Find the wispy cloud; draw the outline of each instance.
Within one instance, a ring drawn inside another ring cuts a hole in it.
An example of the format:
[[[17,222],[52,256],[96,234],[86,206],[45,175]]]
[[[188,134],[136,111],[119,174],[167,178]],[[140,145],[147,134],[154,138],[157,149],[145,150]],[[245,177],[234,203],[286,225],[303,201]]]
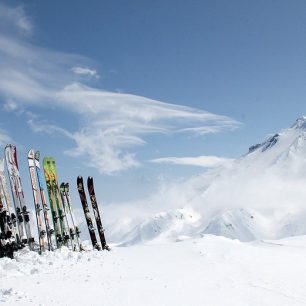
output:
[[[62,135],[69,138],[73,139],[75,137],[65,129],[53,124],[42,122],[33,119],[29,119],[28,118],[27,123],[34,132],[38,133],[42,133],[52,135],[56,134],[58,135]]]
[[[136,158],[136,154],[129,151],[127,149],[146,144],[145,135],[152,133],[175,133],[187,127],[196,125],[204,127],[214,127],[214,133],[219,126],[219,131],[233,128],[239,124],[236,121],[224,116],[218,115],[184,106],[166,103],[143,97],[130,94],[116,93],[88,87],[78,83],[74,83],[65,87],[62,91],[58,92],[57,97],[62,106],[80,113],[86,122],[85,126],[86,127],[74,134],[74,139],[77,145],[76,149],[70,150],[68,154],[77,155],[89,154],[96,166],[98,165],[101,172],[110,174],[133,167],[138,166],[139,162]]]
[[[177,132],[184,132],[193,133],[196,135],[202,136],[208,134],[215,134],[221,132],[225,130],[233,130],[238,128],[239,127],[239,123],[234,124],[233,120],[229,118],[224,118],[223,122],[215,122],[213,121],[208,124],[205,126],[190,127],[181,129]]]
[[[195,157],[167,157],[155,159],[150,160],[154,163],[165,164],[182,165],[193,166],[197,166],[201,167],[210,168],[217,167],[226,163],[232,161],[232,159],[222,158],[215,156],[199,156]]]
[[[23,7],[22,6],[14,7],[10,7],[0,3],[0,25],[5,26],[9,25],[14,27],[23,33],[28,34],[32,33],[33,27],[33,26],[27,15],[26,15]]]
[[[72,67],[71,70],[74,73],[78,75],[83,75],[93,77],[99,78],[99,75],[98,75],[96,70],[94,69],[93,69],[86,67],[74,66],[76,67]]]
[[[89,156],[93,167],[97,168],[102,173],[111,174],[137,166],[141,164],[136,155],[136,147],[146,145],[147,134],[154,134],[186,133],[201,134],[214,133],[239,127],[239,123],[231,118],[184,106],[167,103],[132,94],[112,92],[88,86],[81,83],[82,76],[97,76],[96,69],[86,67],[93,67],[93,62],[89,59],[78,55],[62,53],[38,47],[27,42],[25,37],[4,33],[0,31],[0,94],[5,102],[4,106],[6,110],[15,111],[21,107],[27,109],[34,105],[37,112],[41,109],[48,109],[61,108],[65,113],[68,121],[73,119],[77,124],[75,130],[67,131],[64,124],[56,127],[50,111],[48,115],[49,122],[45,119],[38,123],[28,119],[28,124],[34,132],[47,133],[60,133],[73,141],[76,146],[65,152],[72,156]],[[10,21],[14,23],[15,17],[10,16]]]

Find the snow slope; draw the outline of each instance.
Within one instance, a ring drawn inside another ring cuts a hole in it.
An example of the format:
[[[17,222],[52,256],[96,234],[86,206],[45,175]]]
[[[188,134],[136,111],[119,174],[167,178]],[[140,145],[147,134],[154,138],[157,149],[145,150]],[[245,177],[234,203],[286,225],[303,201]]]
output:
[[[0,259],[0,305],[44,306],[87,305],[93,306],[98,305],[118,306],[127,305],[139,306],[172,305],[180,306],[215,305],[281,306],[283,305],[298,306],[306,305],[306,267],[305,263],[306,253],[306,235],[277,241],[262,241],[247,243],[206,234],[203,238],[186,240],[181,242],[146,244],[129,247],[116,247],[110,252],[96,252],[73,253],[66,249],[52,253],[47,253],[41,256],[35,253],[24,250],[17,255],[15,260]]]
[[[139,201],[138,205],[134,202],[130,204],[131,209],[124,207],[124,220],[120,219],[120,211],[116,210],[116,220],[106,224],[112,241],[119,244],[130,245],[166,237],[170,241],[174,241],[182,236],[195,237],[205,233],[219,235],[243,241],[249,241],[259,239],[277,239],[290,236],[306,234],[305,218],[306,210],[306,115],[296,120],[292,126],[270,137],[264,142],[251,146],[248,153],[222,167],[217,168],[184,182],[169,184],[158,193],[149,198]],[[191,210],[194,219],[187,218]],[[182,212],[183,218],[175,218]],[[134,208],[138,207],[139,213]]]
[[[121,206],[106,206],[103,213],[107,239],[113,242],[113,250],[109,252],[90,252],[76,253],[64,248],[52,253],[46,252],[42,256],[24,249],[14,259],[0,258],[0,303],[6,305],[91,305],[134,305],[166,305],[210,305],[255,305],[298,306],[306,305],[306,264],[306,235],[306,224],[306,117],[301,117],[293,126],[278,133],[262,143],[252,146],[247,154],[221,168],[212,170],[184,182],[170,184],[149,198]],[[87,233],[84,227],[82,235]]]

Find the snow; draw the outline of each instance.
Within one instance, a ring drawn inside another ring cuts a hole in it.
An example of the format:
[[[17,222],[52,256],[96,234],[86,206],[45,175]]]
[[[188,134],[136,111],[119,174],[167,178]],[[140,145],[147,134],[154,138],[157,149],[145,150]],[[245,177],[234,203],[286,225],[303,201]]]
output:
[[[291,127],[275,133],[262,143],[252,146],[248,153],[239,158],[220,167],[209,171],[185,181],[169,183],[162,186],[161,190],[150,197],[122,205],[122,202],[105,208],[105,226],[107,230],[109,239],[116,244],[131,245],[165,238],[169,241],[181,240],[181,236],[198,237],[202,234],[213,234],[243,241],[250,241],[260,239],[279,239],[292,236],[306,234],[306,174],[306,115],[296,120]],[[184,218],[176,218],[180,213]]]
[[[180,242],[171,242],[144,244],[127,247],[113,247],[112,252],[103,252],[93,251],[80,253],[72,252],[65,248],[52,253],[47,252],[41,256],[27,250],[21,251],[13,261],[6,258],[0,259],[0,303],[6,305],[114,305],[153,305],[251,305],[291,305],[306,305],[305,289],[306,285],[306,236],[302,236],[275,241],[242,242],[212,235],[205,235],[201,238],[184,240]]]
[[[80,253],[65,248],[40,255],[25,249],[17,253],[15,259],[0,258],[0,305],[110,305],[154,306],[159,305],[210,305],[255,305],[306,305],[306,261],[306,117],[302,116],[289,128],[281,131],[260,144],[252,146],[247,154],[238,159],[186,181],[164,185],[161,190],[150,197],[127,203],[103,206],[103,221],[105,225],[107,240],[112,243],[112,252],[87,251]],[[78,220],[83,220],[82,231],[83,238],[87,233],[82,212],[76,209]],[[91,249],[88,241],[87,248]]]

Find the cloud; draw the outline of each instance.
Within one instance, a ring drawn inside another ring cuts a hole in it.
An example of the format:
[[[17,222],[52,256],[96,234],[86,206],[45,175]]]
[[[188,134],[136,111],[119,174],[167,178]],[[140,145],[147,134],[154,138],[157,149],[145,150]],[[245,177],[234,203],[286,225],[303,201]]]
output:
[[[227,117],[184,106],[166,103],[143,97],[130,94],[118,93],[104,91],[96,88],[92,88],[79,83],[75,83],[67,86],[57,94],[57,98],[61,105],[80,114],[85,122],[85,128],[74,134],[74,139],[78,147],[67,152],[69,155],[77,156],[88,154],[96,167],[102,172],[109,174],[128,169],[132,167],[139,166],[139,162],[136,158],[136,154],[130,153],[127,149],[146,144],[145,137],[146,134],[156,133],[163,134],[176,133],[188,126],[212,126],[221,130],[231,129],[239,125],[236,121]]]
[[[1,22],[0,23],[3,27],[9,25],[14,27],[21,32],[25,34],[29,34],[33,31],[33,26],[28,17],[25,13],[24,9],[22,6],[14,7],[10,7],[0,3],[0,18]]]
[[[78,132],[74,133],[73,138],[76,143],[77,147],[67,151],[65,153],[71,156],[78,156],[89,155],[88,165],[98,169],[102,173],[110,175],[133,167],[137,167],[141,164],[136,159],[134,153],[130,153],[122,149],[126,146],[139,144],[143,141],[131,135],[128,135],[112,133],[108,134],[108,130],[98,131],[88,128]]]
[[[93,68],[94,64],[92,60],[78,55],[53,51],[30,44],[24,36],[10,35],[0,30],[0,94],[5,102],[4,108],[9,111],[15,111],[22,109],[25,114],[35,106],[35,112],[43,111],[49,115],[39,121],[27,120],[30,127],[34,132],[53,134],[61,134],[70,139],[74,146],[64,153],[77,157],[86,156],[91,162],[91,166],[97,168],[101,173],[112,174],[135,167],[141,164],[137,157],[136,151],[137,147],[146,145],[147,136],[151,134],[160,134],[189,133],[200,135],[230,130],[239,127],[239,122],[228,117],[185,106],[172,104],[127,93],[112,92],[82,84],[80,77],[85,75],[97,76],[97,71]],[[54,112],[50,110],[59,109],[65,112],[65,122],[60,122]],[[76,123],[70,131],[66,131],[66,122],[72,121]],[[27,20],[22,9],[16,10]],[[10,21],[18,18],[10,17]]]
[[[73,73],[80,75],[85,75],[93,77],[99,78],[99,75],[98,75],[96,70],[95,69],[91,69],[86,67],[82,67],[76,66],[74,67],[72,67],[71,70]]]
[[[223,123],[219,122],[211,122],[209,125],[205,126],[193,127],[180,129],[179,132],[184,132],[193,133],[196,135],[202,136],[208,134],[215,134],[221,132],[225,130],[232,130],[236,129],[239,125],[239,123],[233,124],[233,122],[229,117],[228,120],[224,119]]]
[[[8,111],[8,112],[12,111],[16,111],[18,108],[18,104],[14,101],[10,99],[8,99],[4,104],[3,106],[4,110]]]
[[[56,125],[42,122],[40,122],[36,119],[29,119],[28,118],[27,123],[34,132],[47,134],[52,135],[56,134],[65,136],[65,137],[73,139],[74,138],[72,134],[67,131],[67,130]]]
[[[217,167],[232,160],[230,159],[222,158],[215,156],[199,156],[197,157],[167,157],[155,159],[150,160],[154,163],[165,164],[182,165],[193,166],[197,166],[201,167],[210,168]]]

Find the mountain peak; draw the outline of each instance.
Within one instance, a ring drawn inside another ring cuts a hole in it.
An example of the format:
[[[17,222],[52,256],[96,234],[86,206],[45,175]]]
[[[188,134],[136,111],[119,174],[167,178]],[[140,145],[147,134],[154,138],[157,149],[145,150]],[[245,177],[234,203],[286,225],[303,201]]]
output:
[[[261,148],[262,153],[263,152],[272,147],[277,143],[280,135],[278,134],[274,134],[274,135],[268,138],[265,142],[254,145],[253,144],[250,148],[249,146],[249,150],[248,154],[251,153],[259,148]]]
[[[298,118],[294,124],[293,124],[292,128],[297,129],[301,129],[306,130],[306,117],[304,114],[302,117]]]
[[[249,154],[259,149],[263,152],[272,147],[278,142],[282,134],[290,132],[290,130],[294,129],[295,130],[300,130],[302,131],[297,131],[298,133],[306,131],[306,116],[304,115],[297,119],[296,119],[295,123],[288,129],[284,130],[279,134],[278,133],[271,136],[265,141],[263,143],[259,143],[251,146],[247,154]]]

